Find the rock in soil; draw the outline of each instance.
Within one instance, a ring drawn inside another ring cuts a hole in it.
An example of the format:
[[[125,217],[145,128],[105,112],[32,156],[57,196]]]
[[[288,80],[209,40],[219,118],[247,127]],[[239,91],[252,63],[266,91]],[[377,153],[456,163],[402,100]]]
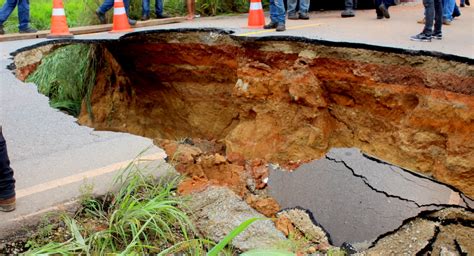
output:
[[[230,189],[222,187],[210,187],[203,191],[192,194],[188,204],[189,209],[192,214],[192,219],[198,230],[205,236],[217,242],[221,240],[235,228],[245,221],[251,218],[266,218],[248,205],[233,192]],[[258,220],[252,224],[243,232],[232,241],[232,245],[236,248],[243,251],[254,249],[274,248],[286,240],[285,236],[277,229],[271,220]]]

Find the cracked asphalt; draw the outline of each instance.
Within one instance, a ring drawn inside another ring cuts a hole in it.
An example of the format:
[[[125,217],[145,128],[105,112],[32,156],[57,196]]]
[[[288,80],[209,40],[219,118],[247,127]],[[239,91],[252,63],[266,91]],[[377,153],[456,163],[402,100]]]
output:
[[[327,153],[326,157],[303,165],[291,172],[275,168],[271,169],[268,182],[270,195],[275,198],[282,208],[301,208],[309,210],[318,224],[329,233],[330,239],[336,246],[340,246],[345,242],[349,243],[358,249],[365,249],[380,236],[396,229],[407,219],[416,216],[423,211],[440,209],[449,206],[473,207],[472,201],[465,200],[461,197],[461,193],[433,180],[366,155],[355,148],[334,148]]]
[[[35,39],[0,43],[0,123],[3,127],[20,195],[17,212],[1,214],[0,238],[6,236],[10,230],[17,229],[45,211],[57,210],[55,206],[68,202],[80,195],[79,188],[86,182],[92,182],[96,193],[102,193],[108,188],[119,163],[127,163],[147,147],[152,147],[147,154],[161,157],[162,150],[153,146],[150,139],[123,133],[96,131],[77,124],[76,119],[49,107],[47,98],[36,91],[35,85],[18,81],[7,67],[11,62],[10,52],[47,40]],[[470,58],[474,56],[474,35],[473,30],[474,8],[462,8],[463,15],[450,26],[444,26],[444,40],[430,43],[411,42],[408,37],[420,32],[423,27],[415,22],[423,15],[423,8],[418,4],[394,7],[390,9],[393,18],[377,21],[373,10],[358,11],[355,18],[341,20],[339,11],[313,12],[309,21],[287,21],[287,31],[280,33],[269,31],[246,29],[246,15],[199,19],[189,22],[136,29],[140,31],[155,29],[196,28],[211,27],[229,29],[238,35],[255,36],[292,36],[386,46],[415,50],[436,51]],[[323,205],[327,204],[336,205],[329,214],[341,216],[340,225],[324,227],[335,231],[352,230],[345,236],[333,236],[333,241],[370,241],[379,233],[394,227],[407,216],[401,213],[404,208],[411,215],[415,215],[421,207],[437,207],[429,205],[447,202],[446,188],[437,187],[436,194],[420,197],[416,196],[427,186],[426,181],[417,179],[420,188],[402,194],[398,186],[380,185],[384,179],[379,176],[371,176],[355,165],[350,172],[341,161],[348,165],[353,160],[337,155],[330,155],[336,162],[328,158],[314,165],[328,166],[329,170],[317,171],[321,176],[310,179],[296,178],[318,190],[323,195],[329,195],[322,187],[331,188],[336,191],[335,198],[319,196],[315,204]],[[122,34],[99,33],[75,37],[77,39],[118,39]],[[355,220],[373,229],[369,234],[360,234],[361,239],[356,239],[358,234],[351,217],[357,214],[359,218]],[[394,171],[381,166],[387,172],[393,171],[391,178],[408,182],[413,186],[413,180],[408,181],[405,172]],[[310,190],[300,194],[316,199]],[[315,216],[324,207],[315,205]],[[365,216],[370,208],[379,213]],[[378,203],[386,203],[387,209],[379,209]],[[362,199],[350,198],[355,195],[363,195]],[[296,172],[288,175],[301,175],[305,172]],[[88,176],[84,174],[95,173],[103,174]],[[304,186],[296,186],[295,191]],[[336,171],[331,174],[329,169]],[[362,206],[365,201],[368,206]]]

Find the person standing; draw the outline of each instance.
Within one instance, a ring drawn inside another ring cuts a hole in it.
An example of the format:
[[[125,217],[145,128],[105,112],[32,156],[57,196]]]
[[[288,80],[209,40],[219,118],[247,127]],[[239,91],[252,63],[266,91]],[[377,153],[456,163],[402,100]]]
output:
[[[429,42],[433,39],[442,40],[442,27],[443,11],[442,0],[423,0],[423,4],[425,8],[425,25],[423,31],[419,34],[410,37],[411,40],[416,41]],[[432,28],[434,23],[434,29]]]
[[[12,13],[16,6],[18,6],[19,31],[21,33],[35,33],[38,31],[29,26],[30,20],[30,11],[29,0],[7,0],[4,4],[0,10],[0,35],[6,34],[5,33],[3,24]]]
[[[156,18],[158,19],[169,18],[169,16],[164,14],[163,13],[163,0],[155,0],[155,10]],[[142,20],[146,20],[150,19],[150,0],[143,0],[142,3]]]
[[[96,10],[96,14],[101,24],[105,24],[107,23],[105,15],[105,13],[111,9],[114,5],[114,0],[105,0],[101,6]],[[128,0],[123,0],[125,7],[127,15],[128,16],[129,11],[130,1]],[[128,18],[129,24],[133,26],[134,25],[136,25],[136,20]]]
[[[284,31],[286,30],[285,23],[285,15],[286,17],[285,11],[285,7],[283,1],[284,0],[270,0],[270,16],[271,22],[263,27],[265,28],[263,29],[275,29],[279,32]]]
[[[308,12],[309,10],[310,4],[310,0],[288,0],[287,4],[288,8],[287,13],[288,11],[288,19],[295,20],[299,19],[308,20],[309,18]],[[296,13],[297,1],[299,1],[299,14]]]
[[[377,19],[383,19],[384,17],[388,19],[390,18],[390,15],[388,10],[390,6],[399,4],[400,2],[400,0],[375,0],[375,6],[377,17]]]
[[[0,211],[7,212],[15,210],[16,205],[15,190],[15,182],[13,170],[11,169],[7,149],[6,143],[2,132],[2,128],[0,125]]]
[[[355,17],[355,13],[354,9],[356,8],[357,2],[356,0],[345,0],[345,9],[346,10],[342,11],[341,16],[342,18]]]
[[[187,9],[188,11],[187,20],[191,20],[194,19],[195,15],[195,0],[187,0]]]

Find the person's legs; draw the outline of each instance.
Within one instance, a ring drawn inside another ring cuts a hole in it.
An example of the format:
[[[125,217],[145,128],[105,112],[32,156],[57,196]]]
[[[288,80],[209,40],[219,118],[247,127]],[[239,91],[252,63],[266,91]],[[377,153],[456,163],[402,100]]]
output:
[[[285,7],[283,1],[284,0],[270,0],[270,16],[271,22],[263,27],[265,28],[263,29],[269,29],[276,28],[277,31],[284,31],[285,29]]]
[[[341,13],[341,17],[345,18],[348,17],[354,17],[355,15],[355,13],[353,9],[354,7],[354,0],[345,0],[345,10]]]
[[[163,0],[155,0],[155,12],[157,17],[159,17],[163,16]]]
[[[441,0],[434,0],[434,34],[440,34],[440,36],[442,32],[443,16],[443,8]]]
[[[443,17],[444,21],[448,21],[447,22],[451,21],[453,17],[452,16],[454,9],[455,4],[455,0],[443,0]]]
[[[310,0],[300,0],[299,11],[300,15],[307,15],[307,14],[309,11],[310,4]]]
[[[20,31],[24,31],[28,29],[29,27],[29,21],[30,13],[29,0],[19,0],[18,7],[19,28]]]
[[[3,24],[8,18],[11,14],[15,8],[18,2],[18,0],[7,0],[4,4],[0,10],[0,26],[3,26]]]
[[[148,17],[150,16],[150,0],[142,0],[142,16],[145,17],[145,16]]]
[[[11,169],[7,151],[7,146],[0,127],[0,200],[6,200],[15,197],[15,180],[13,176],[14,174],[12,169]]]
[[[424,28],[422,32],[423,34],[431,36],[433,33],[433,25],[435,18],[435,1],[442,1],[440,0],[423,0],[423,2],[425,9],[425,24]]]
[[[104,14],[113,7],[114,3],[114,0],[105,0],[101,6],[97,9],[97,13],[98,12],[102,14]]]
[[[188,12],[187,19],[190,20],[194,19],[195,11],[195,0],[187,0],[187,8]]]
[[[453,18],[461,16],[461,13],[459,7],[458,8],[457,4],[455,4],[452,16]]]
[[[297,2],[299,0],[288,0],[287,2],[287,6],[288,14],[289,18],[293,16],[295,16],[297,18],[296,10]]]

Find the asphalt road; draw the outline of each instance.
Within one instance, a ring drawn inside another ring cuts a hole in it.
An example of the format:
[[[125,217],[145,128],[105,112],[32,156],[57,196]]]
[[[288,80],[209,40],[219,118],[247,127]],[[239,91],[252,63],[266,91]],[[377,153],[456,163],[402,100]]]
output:
[[[17,211],[10,213],[1,213],[0,239],[11,229],[21,227],[32,216],[39,216],[42,212],[54,209],[58,204],[70,201],[82,193],[78,190],[86,181],[94,184],[95,193],[103,193],[110,185],[111,179],[119,168],[127,163],[145,149],[151,147],[146,154],[155,159],[161,159],[165,156],[161,149],[154,147],[149,139],[122,133],[98,131],[77,124],[75,118],[49,107],[47,98],[36,91],[35,85],[21,82],[5,67],[11,63],[9,53],[23,47],[35,44],[46,39],[35,39],[0,43],[0,123],[7,141],[10,157],[17,181],[18,201]],[[474,35],[473,31],[474,7],[462,9],[463,15],[448,26],[443,27],[444,40],[428,43],[412,42],[407,38],[422,31],[422,25],[415,22],[422,17],[423,9],[420,4],[394,7],[390,9],[392,15],[392,19],[376,20],[374,10],[357,11],[356,18],[342,19],[339,11],[317,12],[311,13],[311,19],[307,21],[287,21],[288,30],[282,33],[266,30],[246,30],[246,15],[211,18],[201,18],[193,21],[138,29],[136,30],[213,27],[231,29],[238,35],[260,36],[286,35],[337,41],[343,41],[419,50],[435,51],[473,58],[474,54]],[[121,34],[98,33],[75,37],[79,39],[116,39]]]

